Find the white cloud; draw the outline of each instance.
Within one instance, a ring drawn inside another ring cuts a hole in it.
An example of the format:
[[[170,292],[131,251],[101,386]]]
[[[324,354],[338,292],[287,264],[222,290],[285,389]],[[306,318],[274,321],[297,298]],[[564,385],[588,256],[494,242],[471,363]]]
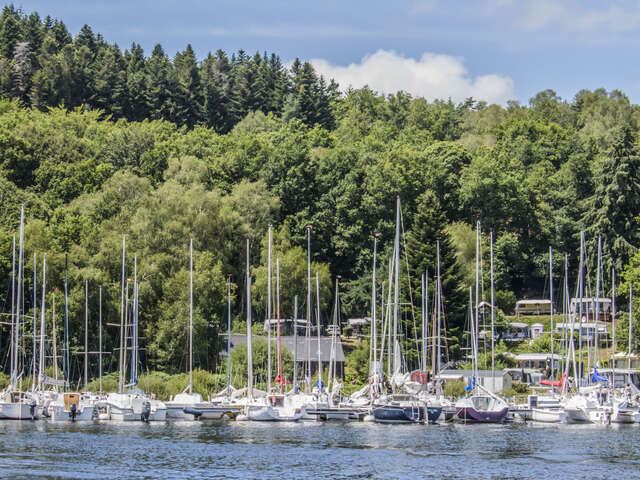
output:
[[[495,74],[482,75],[474,78],[470,77],[462,59],[444,54],[424,53],[419,60],[399,55],[392,51],[380,50],[363,58],[360,63],[354,63],[347,66],[334,65],[323,59],[316,59],[311,61],[317,71],[326,77],[335,79],[344,90],[349,87],[360,88],[366,85],[378,92],[388,94],[403,90],[415,96],[421,96],[430,100],[451,98],[454,102],[460,102],[469,97],[491,103],[505,104],[508,100],[515,98],[513,79]]]

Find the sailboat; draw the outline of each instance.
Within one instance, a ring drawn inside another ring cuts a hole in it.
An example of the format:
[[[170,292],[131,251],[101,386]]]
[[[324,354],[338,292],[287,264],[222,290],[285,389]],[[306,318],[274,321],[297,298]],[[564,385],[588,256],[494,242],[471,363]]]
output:
[[[288,398],[282,394],[273,394],[256,398],[253,386],[253,363],[252,348],[251,317],[251,287],[250,264],[250,246],[248,238],[247,240],[247,253],[246,257],[247,265],[247,333],[248,377],[247,396],[243,401],[243,413],[236,418],[240,420],[263,421],[299,421],[305,414],[305,408],[292,405]]]
[[[137,265],[137,258],[134,257],[134,269],[133,292],[131,303],[131,325],[128,324],[129,312],[129,280],[125,278],[125,262],[126,244],[124,236],[123,239],[121,281],[121,309],[119,369],[119,387],[118,392],[109,393],[106,397],[97,402],[96,407],[99,411],[99,418],[117,421],[165,421],[167,412],[167,408],[164,402],[156,399],[137,388],[137,346],[138,298]],[[126,333],[129,326],[131,330],[131,351],[130,384],[124,385],[124,379],[126,368],[125,348],[126,344]],[[129,388],[125,392],[125,387]]]
[[[178,420],[191,420],[195,419],[208,420],[220,420],[227,412],[227,410],[209,402],[205,402],[200,394],[193,392],[193,238],[190,241],[190,263],[189,328],[189,383],[185,391],[178,394],[165,403],[167,408],[167,419]]]
[[[476,234],[476,307],[474,312],[473,303],[473,288],[469,288],[470,310],[470,325],[473,356],[472,360],[473,374],[467,389],[469,395],[458,400],[455,405],[457,417],[464,422],[495,423],[503,422],[508,412],[508,405],[504,400],[477,383],[478,357],[478,332],[479,280],[480,232],[480,223],[478,220]]]
[[[22,294],[22,277],[24,234],[24,206],[21,207],[19,238],[18,263],[18,274],[16,283],[15,268],[15,235],[13,240],[12,271],[12,288],[11,339],[10,358],[11,356],[10,382],[6,389],[0,393],[0,419],[37,419],[38,413],[36,398],[30,393],[20,391],[18,387],[21,377],[19,365],[19,344],[21,319],[20,310]],[[17,290],[13,289],[17,282]]]
[[[400,198],[397,197],[396,208],[396,227],[392,265],[392,271],[394,278],[393,331],[393,358],[388,358],[389,363],[393,362],[393,373],[389,380],[393,389],[392,393],[383,395],[376,399],[372,404],[371,410],[375,421],[382,423],[416,423],[435,422],[440,416],[442,412],[442,407],[438,405],[429,405],[425,402],[420,400],[414,393],[403,388],[407,382],[407,375],[401,371],[401,359],[400,346],[398,341],[399,311],[400,230],[401,216]],[[389,333],[391,333],[391,325],[389,321]]]

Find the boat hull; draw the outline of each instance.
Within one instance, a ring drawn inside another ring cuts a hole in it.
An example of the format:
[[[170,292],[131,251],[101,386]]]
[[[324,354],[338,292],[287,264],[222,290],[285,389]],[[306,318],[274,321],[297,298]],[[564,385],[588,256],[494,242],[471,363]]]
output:
[[[435,422],[440,416],[442,412],[442,407],[401,406],[389,405],[381,405],[379,406],[374,406],[372,413],[376,422],[383,423],[423,423],[428,420],[431,423]]]
[[[94,408],[91,406],[86,406],[80,410],[77,411],[74,419],[71,418],[71,413],[62,405],[50,405],[49,410],[50,416],[49,421],[56,422],[70,421],[81,422],[94,421]]]
[[[461,421],[468,423],[502,423],[505,419],[509,409],[506,407],[500,410],[492,411],[488,411],[478,410],[472,407],[462,407],[457,409],[456,415]]]
[[[248,420],[255,421],[286,422],[299,421],[305,414],[305,408],[298,408],[294,409],[288,408],[282,409],[269,406],[248,406],[246,410],[246,415]]]
[[[567,413],[562,409],[548,409],[532,408],[530,416],[532,421],[536,422],[545,423],[565,423],[567,419]]]
[[[30,420],[39,418],[38,415],[38,410],[35,404],[30,404],[20,402],[16,403],[0,403],[0,418],[12,420]]]

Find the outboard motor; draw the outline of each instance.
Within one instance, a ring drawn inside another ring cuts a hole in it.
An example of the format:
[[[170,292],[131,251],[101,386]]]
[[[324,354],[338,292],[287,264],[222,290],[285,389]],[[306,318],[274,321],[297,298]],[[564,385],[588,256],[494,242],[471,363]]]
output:
[[[34,420],[36,416],[37,405],[36,404],[35,400],[32,400],[30,403],[30,411],[31,419]]]
[[[149,422],[151,411],[151,406],[149,400],[144,403],[143,409],[141,415],[141,420],[146,423],[150,423]]]
[[[70,409],[69,416],[72,422],[76,422],[75,421],[77,414],[77,407],[76,403],[72,403],[70,406]]]

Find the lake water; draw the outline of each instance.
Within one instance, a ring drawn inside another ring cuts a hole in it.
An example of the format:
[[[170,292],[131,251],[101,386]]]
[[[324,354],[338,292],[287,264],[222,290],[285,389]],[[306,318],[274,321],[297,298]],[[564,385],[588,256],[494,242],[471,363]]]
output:
[[[613,426],[457,425],[407,426],[364,423],[313,423],[273,424],[249,422],[233,422],[206,424],[196,422],[148,424],[139,423],[71,424],[56,425],[44,422],[16,422],[0,421],[0,476],[15,478],[138,478],[303,479],[322,478],[345,479],[447,478],[570,479],[640,478],[640,428],[636,426]]]

